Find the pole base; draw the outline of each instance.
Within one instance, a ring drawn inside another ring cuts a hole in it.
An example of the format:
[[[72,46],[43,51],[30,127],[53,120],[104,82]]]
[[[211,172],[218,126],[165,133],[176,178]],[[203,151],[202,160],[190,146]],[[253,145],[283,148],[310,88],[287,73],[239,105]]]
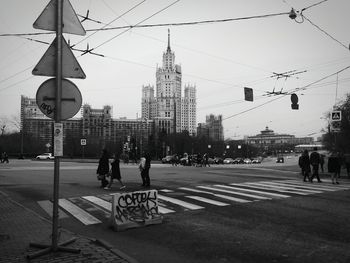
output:
[[[61,243],[56,246],[58,247],[55,247],[51,245],[34,243],[30,243],[29,246],[43,249],[38,251],[27,255],[27,259],[32,259],[48,254],[52,252],[56,252],[60,251],[62,252],[77,253],[77,254],[81,252],[81,251],[82,250],[73,248],[65,247],[65,246],[75,241],[78,238],[73,238],[69,240]]]

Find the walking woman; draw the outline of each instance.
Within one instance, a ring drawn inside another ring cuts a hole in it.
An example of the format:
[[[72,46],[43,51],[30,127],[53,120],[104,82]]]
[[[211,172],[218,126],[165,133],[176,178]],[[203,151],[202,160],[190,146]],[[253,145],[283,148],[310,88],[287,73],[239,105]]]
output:
[[[123,183],[121,179],[120,166],[120,164],[119,155],[114,154],[113,156],[113,160],[111,164],[111,176],[110,181],[108,186],[103,189],[107,190],[111,189],[111,187],[113,183],[113,179],[117,179],[120,183],[121,185],[120,189],[123,189],[127,187],[123,184]]]
[[[309,173],[311,172],[310,166],[310,162],[309,155],[307,150],[304,150],[303,154],[302,155],[299,160],[299,165],[302,171],[302,174],[304,177],[303,181],[305,182],[307,181],[306,178],[310,181]]]
[[[101,182],[101,188],[103,188],[107,186],[108,185],[108,181],[106,178],[107,173],[108,175],[109,169],[109,160],[108,153],[106,149],[103,149],[101,157],[99,160],[99,164],[97,170],[98,178]]]

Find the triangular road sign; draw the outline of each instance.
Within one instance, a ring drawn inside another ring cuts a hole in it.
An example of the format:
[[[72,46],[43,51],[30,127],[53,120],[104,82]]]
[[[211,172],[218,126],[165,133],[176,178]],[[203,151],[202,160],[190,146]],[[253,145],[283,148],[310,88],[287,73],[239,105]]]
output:
[[[64,38],[62,38],[62,78],[76,78],[85,79],[86,76],[79,64],[70,48]],[[50,46],[38,63],[34,68],[32,72],[33,75],[48,76],[56,76],[56,47],[57,37],[51,44]]]
[[[331,114],[331,120],[334,121],[341,121],[341,111],[332,111]]]
[[[69,0],[63,0],[63,18],[62,16],[63,23],[62,32],[67,33],[79,35],[85,35],[86,33],[77,16]],[[57,0],[51,0],[34,23],[33,26],[34,28],[52,31],[56,31],[56,22],[57,4]]]

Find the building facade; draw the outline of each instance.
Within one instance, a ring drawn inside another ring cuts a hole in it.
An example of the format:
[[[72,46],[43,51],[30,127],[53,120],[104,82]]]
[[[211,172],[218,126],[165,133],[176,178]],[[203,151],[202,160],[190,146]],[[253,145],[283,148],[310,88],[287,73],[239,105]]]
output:
[[[265,130],[261,131],[260,134],[258,134],[254,136],[248,136],[246,139],[247,144],[254,145],[258,147],[265,148],[284,145],[289,145],[308,144],[312,144],[313,142],[313,138],[311,137],[307,137],[297,138],[293,135],[285,134],[277,134],[272,130],[268,128],[270,127],[266,127]]]
[[[167,133],[177,133],[187,130],[191,136],[196,134],[196,87],[191,85],[186,85],[184,88],[184,96],[182,96],[182,73],[180,65],[175,64],[175,55],[170,46],[170,34],[168,30],[168,44],[166,52],[163,53],[162,67],[158,67],[156,73],[156,95],[154,92],[154,87],[150,85],[142,87],[142,118],[154,120],[155,124],[155,128],[157,132],[163,131]]]
[[[197,129],[197,135],[207,137],[214,141],[223,141],[224,139],[223,129],[222,122],[222,115],[214,116],[216,115],[211,114],[206,116],[206,123],[199,123]]]
[[[63,131],[64,149],[72,149],[72,143],[80,144],[80,139],[87,139],[87,144],[94,144],[102,148],[106,147],[110,144],[123,146],[128,151],[132,150],[140,154],[147,147],[149,137],[154,131],[154,121],[146,119],[128,119],[124,118],[116,119],[112,119],[112,110],[111,106],[105,106],[101,109],[95,109],[86,103],[81,110],[81,118],[71,119],[63,121]],[[27,134],[29,134],[41,144],[44,145],[49,148],[53,145],[52,140],[53,125],[54,121],[43,114],[37,105],[35,99],[21,96],[21,129]],[[64,151],[65,155],[71,154]],[[45,145],[51,145],[48,147]]]

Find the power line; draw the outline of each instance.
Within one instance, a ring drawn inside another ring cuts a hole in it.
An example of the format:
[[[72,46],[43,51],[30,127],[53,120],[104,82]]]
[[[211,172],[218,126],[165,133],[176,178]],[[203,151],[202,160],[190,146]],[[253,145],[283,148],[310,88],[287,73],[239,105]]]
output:
[[[302,12],[308,9],[321,4],[329,0],[323,0],[319,2],[318,2],[307,7],[302,9],[301,12]]]
[[[117,30],[123,29],[142,28],[158,27],[179,26],[185,26],[205,24],[218,23],[238,21],[245,20],[265,18],[283,15],[287,15],[290,13],[288,12],[275,13],[269,14],[243,17],[233,18],[221,19],[209,20],[195,21],[189,22],[167,23],[150,24],[140,25],[143,22],[149,19],[155,15],[166,9],[180,0],[178,0],[168,6],[149,17],[138,23],[134,25],[123,26],[91,29],[87,29],[86,32],[100,31]],[[50,34],[54,34],[54,32],[42,32],[38,33],[14,33],[0,34],[0,37],[5,36],[24,36],[37,35]]]

